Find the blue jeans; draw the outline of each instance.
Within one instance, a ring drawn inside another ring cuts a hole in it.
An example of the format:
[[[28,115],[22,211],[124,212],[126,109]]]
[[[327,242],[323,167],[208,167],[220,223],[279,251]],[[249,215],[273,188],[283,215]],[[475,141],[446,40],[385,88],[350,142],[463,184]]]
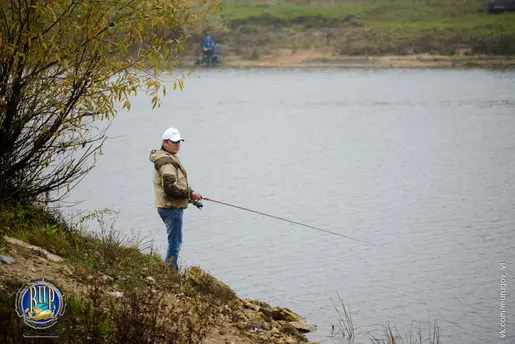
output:
[[[178,257],[180,248],[182,244],[182,227],[183,209],[177,208],[157,208],[158,214],[159,214],[166,226],[168,241],[168,247],[165,259],[165,262],[170,264],[178,272]]]

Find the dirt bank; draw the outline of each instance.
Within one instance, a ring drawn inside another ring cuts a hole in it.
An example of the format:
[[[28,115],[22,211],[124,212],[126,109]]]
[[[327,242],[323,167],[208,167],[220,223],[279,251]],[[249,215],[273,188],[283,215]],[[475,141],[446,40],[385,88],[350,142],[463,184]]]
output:
[[[229,287],[198,268],[190,268],[186,273],[185,278],[192,282],[191,286],[199,288],[209,289],[217,294],[219,300],[225,297],[225,301],[209,309],[211,321],[203,339],[203,343],[307,343],[308,341],[298,329],[304,332],[312,328],[298,315],[286,308],[273,307],[263,302],[253,300],[238,298]],[[26,243],[7,238],[7,243],[3,248],[16,262],[9,264],[0,262],[0,292],[14,293],[15,285],[44,277],[56,283],[60,286],[64,295],[69,296],[88,298],[95,283],[102,282],[102,297],[108,298],[114,295],[120,298],[125,297],[116,282],[117,278],[101,273],[84,277],[81,273],[79,268],[67,260],[55,259],[56,255],[49,255],[46,251],[36,247],[29,247]],[[195,297],[189,296],[189,292],[170,291],[163,294],[162,306],[168,308],[169,312],[176,312],[177,308],[187,308],[185,304],[198,302]],[[157,277],[147,276],[143,279],[150,284],[155,284]],[[159,288],[157,284],[148,289],[154,294]],[[10,307],[14,309],[14,303],[10,305],[2,305],[2,310]],[[70,313],[76,313],[73,309]],[[67,317],[65,313],[63,320]],[[18,319],[21,325],[22,320]]]
[[[83,221],[73,222],[66,220],[58,209],[52,209],[40,204],[0,204],[0,325],[0,343],[18,343],[25,342],[23,335],[28,329],[16,312],[15,305],[17,291],[31,280],[45,278],[57,284],[66,298],[66,312],[51,329],[59,333],[59,343],[82,343],[87,337],[90,344],[145,343],[149,344],[160,343],[271,343],[280,344],[309,342],[303,334],[316,329],[288,308],[275,307],[260,301],[240,298],[231,288],[199,267],[184,268],[178,273],[162,262],[162,257],[156,253],[143,253],[140,249],[141,242],[134,238],[127,237],[112,226],[106,226],[106,213],[94,212],[85,218],[97,218],[102,230],[95,234],[86,230]]]
[[[312,50],[304,50],[296,51],[288,49],[278,49],[261,56],[256,56],[252,58],[236,55],[229,55],[224,57],[219,67],[228,68],[464,68],[468,67],[483,68],[515,68],[515,56],[487,56],[483,55],[473,56],[448,56],[425,54],[394,56],[335,56],[328,52]],[[194,66],[195,59],[191,57],[182,61],[181,65]]]

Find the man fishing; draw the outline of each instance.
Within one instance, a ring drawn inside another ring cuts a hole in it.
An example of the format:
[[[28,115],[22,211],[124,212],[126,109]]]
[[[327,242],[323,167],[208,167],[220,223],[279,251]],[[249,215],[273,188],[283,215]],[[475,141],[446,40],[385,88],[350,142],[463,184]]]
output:
[[[215,46],[215,42],[213,38],[207,30],[204,33],[204,37],[203,41],[202,46],[203,53],[210,56],[214,54]]]
[[[165,224],[167,232],[168,242],[168,246],[165,261],[170,264],[175,271],[178,272],[178,257],[180,248],[182,244],[182,234],[183,212],[191,201],[200,210],[203,206],[201,202],[202,197],[200,193],[193,190],[188,183],[186,170],[180,161],[177,155],[180,150],[181,144],[184,140],[181,136],[178,129],[171,127],[166,130],[163,135],[161,148],[152,150],[150,154],[150,161],[154,164],[153,179],[153,185],[155,193],[155,203],[158,213]]]
[[[210,66],[214,65],[217,62],[219,53],[217,53],[217,48],[214,40],[210,33],[206,29],[204,32],[204,36],[202,44],[202,56],[200,60],[198,60],[198,64],[204,64]]]

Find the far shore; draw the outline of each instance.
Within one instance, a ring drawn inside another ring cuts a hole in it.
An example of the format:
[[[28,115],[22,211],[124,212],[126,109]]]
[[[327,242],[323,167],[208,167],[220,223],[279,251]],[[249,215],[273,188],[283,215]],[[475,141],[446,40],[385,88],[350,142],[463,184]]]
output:
[[[228,56],[223,58],[221,63],[215,67],[220,68],[337,68],[451,68],[500,68],[502,69],[515,67],[515,56],[498,56],[476,55],[449,56],[425,54],[415,55],[393,56],[335,56],[322,52],[306,50],[307,51],[286,52],[282,51],[274,54],[247,58],[243,56]],[[199,67],[195,63],[196,58],[190,57],[182,60],[178,65],[185,66],[194,66]]]

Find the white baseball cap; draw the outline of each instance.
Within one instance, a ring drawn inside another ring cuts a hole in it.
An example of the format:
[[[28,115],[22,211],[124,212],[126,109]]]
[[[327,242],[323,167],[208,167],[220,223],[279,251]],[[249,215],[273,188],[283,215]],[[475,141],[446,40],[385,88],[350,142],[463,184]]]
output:
[[[173,142],[184,141],[184,140],[181,136],[178,129],[171,127],[164,132],[162,139],[163,137],[163,140],[170,140]]]

